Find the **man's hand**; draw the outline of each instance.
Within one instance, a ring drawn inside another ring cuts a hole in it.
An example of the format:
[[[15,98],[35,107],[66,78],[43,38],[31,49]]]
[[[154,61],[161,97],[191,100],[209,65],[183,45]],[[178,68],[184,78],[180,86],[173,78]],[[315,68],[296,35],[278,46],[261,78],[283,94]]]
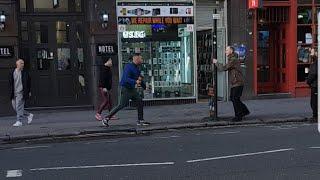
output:
[[[108,92],[107,88],[103,88],[103,92],[106,92],[104,93]]]
[[[217,59],[212,59],[212,63],[215,64],[218,62]]]

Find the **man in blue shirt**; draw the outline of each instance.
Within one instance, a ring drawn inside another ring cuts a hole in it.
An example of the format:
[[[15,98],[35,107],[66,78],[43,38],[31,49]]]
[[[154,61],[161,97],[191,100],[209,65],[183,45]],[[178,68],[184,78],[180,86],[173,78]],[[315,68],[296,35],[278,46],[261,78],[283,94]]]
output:
[[[119,111],[128,105],[130,99],[136,103],[138,114],[138,120],[137,125],[147,125],[151,124],[143,120],[143,104],[142,97],[139,93],[137,89],[137,88],[141,87],[145,89],[146,87],[144,83],[141,79],[141,74],[139,69],[139,65],[143,64],[143,60],[141,55],[137,53],[135,53],[132,58],[132,63],[126,64],[123,71],[122,77],[120,82],[121,90],[120,104],[112,110],[106,118],[102,121],[105,126],[108,126],[108,123],[111,117],[117,113]]]

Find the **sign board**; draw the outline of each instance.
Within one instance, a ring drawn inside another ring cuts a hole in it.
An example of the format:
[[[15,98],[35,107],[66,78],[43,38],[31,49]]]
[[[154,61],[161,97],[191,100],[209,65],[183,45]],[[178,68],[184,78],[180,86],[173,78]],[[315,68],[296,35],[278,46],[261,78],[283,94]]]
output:
[[[0,46],[0,58],[12,58],[14,55],[14,47],[12,46]]]
[[[248,5],[249,7],[247,8],[251,9],[255,9],[263,7],[262,6],[262,0],[248,0]]]
[[[213,14],[213,19],[217,19],[217,20],[221,18],[220,15],[221,14]]]
[[[135,25],[152,24],[194,24],[194,18],[192,17],[118,17],[118,24],[127,25]]]
[[[97,56],[108,55],[116,55],[117,53],[117,45],[114,43],[109,43],[105,44],[98,44],[96,47],[96,52]]]

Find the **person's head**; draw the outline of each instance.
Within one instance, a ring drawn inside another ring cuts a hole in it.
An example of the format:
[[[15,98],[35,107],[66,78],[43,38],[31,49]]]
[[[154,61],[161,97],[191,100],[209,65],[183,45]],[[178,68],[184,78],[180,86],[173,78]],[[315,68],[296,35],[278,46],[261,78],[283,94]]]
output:
[[[135,53],[132,58],[134,64],[139,65],[143,63],[143,61],[142,57],[140,53]]]
[[[315,48],[310,48],[310,55],[313,56],[317,56],[317,52]]]
[[[24,60],[22,59],[17,59],[16,62],[16,68],[20,70],[23,70],[24,66]]]
[[[231,46],[227,46],[225,52],[226,56],[228,56],[234,53],[234,48]]]
[[[112,61],[111,57],[104,57],[104,61],[103,59],[104,63],[104,66],[108,67],[112,67],[113,63],[112,65]]]

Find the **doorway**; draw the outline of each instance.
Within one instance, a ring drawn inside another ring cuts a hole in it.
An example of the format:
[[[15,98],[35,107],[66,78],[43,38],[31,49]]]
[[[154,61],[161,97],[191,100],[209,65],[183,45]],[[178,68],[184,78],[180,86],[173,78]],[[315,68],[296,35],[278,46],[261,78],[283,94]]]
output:
[[[287,58],[287,54],[286,31],[286,24],[269,24],[265,25],[258,25],[258,53],[257,64],[258,86],[258,94],[284,93],[288,93]]]
[[[30,100],[30,106],[37,107],[70,106],[89,104],[87,73],[87,68],[85,60],[84,44],[83,21],[72,18],[54,18],[38,18],[23,20],[21,24],[26,24],[26,28],[29,33],[29,40],[21,44],[21,57],[28,60],[30,73],[32,81],[32,96]],[[23,38],[23,30],[21,33]]]

